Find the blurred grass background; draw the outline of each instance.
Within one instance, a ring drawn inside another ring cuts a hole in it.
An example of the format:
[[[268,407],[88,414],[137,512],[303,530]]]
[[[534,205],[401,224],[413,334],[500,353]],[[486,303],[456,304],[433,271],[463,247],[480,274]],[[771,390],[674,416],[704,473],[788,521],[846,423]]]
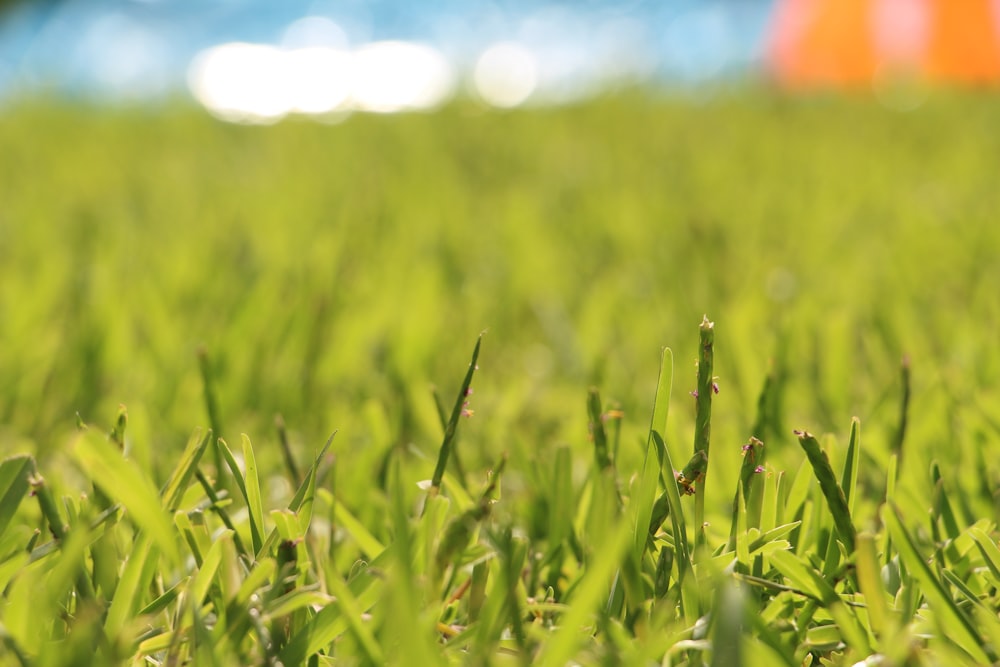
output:
[[[762,92],[696,102],[635,93],[564,108],[493,114],[460,102],[434,114],[355,116],[336,126],[290,121],[271,127],[225,126],[188,107],[109,109],[27,102],[0,111],[0,452],[32,451],[47,459],[75,428],[75,412],[88,422],[110,424],[120,403],[127,405],[132,456],[166,474],[194,426],[208,426],[196,352],[203,345],[214,377],[223,437],[250,432],[263,460],[279,461],[273,415],[282,414],[302,461],[333,431],[352,486],[371,483],[391,450],[426,454],[417,477],[429,477],[441,435],[430,387],[449,405],[477,334],[488,328],[460,453],[468,469],[482,469],[505,449],[521,460],[547,462],[559,444],[586,444],[586,387],[593,385],[623,411],[620,469],[639,469],[662,345],[673,347],[677,364],[668,445],[689,453],[698,323],[706,312],[716,323],[717,399],[712,440],[737,450],[750,434],[763,377],[773,367],[783,388],[768,458],[780,466],[783,441],[799,462],[791,428],[846,434],[852,414],[860,416],[871,438],[888,442],[898,419],[900,359],[909,354],[915,372],[910,431],[924,455],[903,460],[925,472],[930,455],[945,456],[955,441],[982,438],[1000,423],[996,334],[1000,327],[1000,191],[996,186],[1000,100],[969,94],[940,94],[907,115],[847,97],[785,98]],[[713,464],[722,503],[730,501],[740,460],[734,453],[731,467]]]

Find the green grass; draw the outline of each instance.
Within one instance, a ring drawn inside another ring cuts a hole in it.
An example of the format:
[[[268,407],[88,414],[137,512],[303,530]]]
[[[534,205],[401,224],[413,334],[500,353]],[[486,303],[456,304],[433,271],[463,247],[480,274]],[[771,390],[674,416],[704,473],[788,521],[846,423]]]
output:
[[[859,98],[788,99],[748,92],[696,103],[629,93],[570,108],[492,114],[461,103],[428,115],[354,117],[336,127],[291,122],[268,128],[224,126],[187,107],[100,110],[41,102],[0,109],[0,453],[0,659],[1,665],[374,664],[989,664],[1000,658],[997,438],[1000,434],[1000,294],[997,100],[969,94],[934,95],[917,113],[893,114]]]

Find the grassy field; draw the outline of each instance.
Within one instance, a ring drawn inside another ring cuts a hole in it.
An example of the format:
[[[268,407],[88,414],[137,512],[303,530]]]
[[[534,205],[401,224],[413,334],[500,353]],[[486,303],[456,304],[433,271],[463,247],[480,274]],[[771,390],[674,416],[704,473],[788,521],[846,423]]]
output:
[[[357,116],[332,126],[292,121],[268,128],[223,125],[190,108],[103,110],[37,102],[0,108],[0,456],[0,606],[0,665],[131,664],[769,664],[972,665],[1000,660],[1000,550],[997,546],[1000,415],[1000,216],[998,98],[970,95],[935,95],[918,111],[900,115],[858,98],[789,99],[748,92],[697,103],[632,93],[569,108],[491,114],[462,103],[428,115]]]

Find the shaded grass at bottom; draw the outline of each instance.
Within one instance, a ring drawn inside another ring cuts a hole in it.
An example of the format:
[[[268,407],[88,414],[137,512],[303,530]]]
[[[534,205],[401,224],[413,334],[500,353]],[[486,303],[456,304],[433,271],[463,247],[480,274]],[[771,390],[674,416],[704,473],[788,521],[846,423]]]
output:
[[[851,664],[883,660],[891,664],[985,664],[995,661],[1000,564],[997,526],[990,514],[968,516],[961,507],[982,507],[992,500],[969,495],[935,464],[925,475],[901,472],[895,451],[879,487],[859,483],[868,444],[855,418],[839,483],[830,456],[837,439],[799,433],[804,455],[770,459],[731,488],[710,492],[718,476],[697,454],[684,470],[674,470],[671,444],[662,438],[671,390],[671,353],[663,354],[644,469],[623,469],[608,434],[621,412],[605,407],[595,389],[588,392],[592,456],[578,479],[568,457],[551,473],[560,481],[529,490],[547,501],[528,507],[510,496],[507,478],[526,473],[524,460],[506,459],[459,482],[447,462],[474,421],[461,419],[480,354],[480,339],[457,395],[454,415],[443,427],[440,459],[415,466],[396,453],[388,464],[387,485],[359,496],[341,493],[342,469],[330,467],[333,437],[309,465],[296,491],[277,503],[265,489],[278,470],[260,474],[259,451],[246,435],[236,452],[212,434],[194,434],[161,490],[118,443],[127,442],[124,410],[108,436],[86,424],[57,463],[53,482],[27,454],[0,463],[0,585],[4,588],[0,619],[7,665],[71,665],[85,648],[89,664],[332,664],[346,661],[361,664],[565,664],[569,662],[623,664]],[[716,462],[756,455],[768,444],[752,437],[745,448],[718,442],[709,455]],[[725,510],[708,501],[702,526],[691,495],[735,497]],[[919,491],[934,477],[937,491],[929,516]],[[207,453],[218,446],[228,467],[215,470]],[[357,510],[374,502],[386,511],[376,520]],[[900,451],[919,459],[919,444],[906,439]],[[788,476],[773,461],[797,461],[800,467]],[[414,468],[440,475],[414,485]],[[71,490],[83,480],[101,494]],[[748,512],[746,498],[759,499],[759,511]],[[666,497],[665,515],[653,500]]]

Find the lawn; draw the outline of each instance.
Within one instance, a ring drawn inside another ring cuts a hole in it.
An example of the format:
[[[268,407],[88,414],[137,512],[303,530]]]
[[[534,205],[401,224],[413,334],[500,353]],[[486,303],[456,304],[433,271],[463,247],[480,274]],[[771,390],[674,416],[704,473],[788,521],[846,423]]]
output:
[[[430,114],[354,116],[334,126],[295,120],[268,127],[226,126],[179,102],[156,108],[103,108],[41,100],[0,107],[0,458],[0,565],[0,665],[355,664],[989,664],[1000,660],[1000,553],[997,526],[1000,436],[1000,189],[996,185],[1000,100],[981,94],[938,93],[913,113],[889,112],[868,99],[740,91],[699,100],[630,92],[570,107],[496,113],[462,102]]]

